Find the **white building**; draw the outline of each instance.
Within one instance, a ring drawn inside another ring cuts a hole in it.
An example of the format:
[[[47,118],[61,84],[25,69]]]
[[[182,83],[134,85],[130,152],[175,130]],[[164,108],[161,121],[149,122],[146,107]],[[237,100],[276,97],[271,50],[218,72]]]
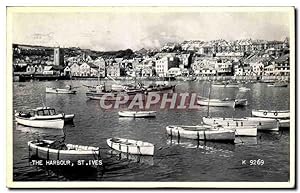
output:
[[[70,67],[71,75],[74,76],[80,76],[80,66],[76,63],[72,64]]]
[[[264,64],[261,62],[250,62],[250,66],[252,70],[253,74],[254,75],[259,76],[263,75],[264,69]]]
[[[215,68],[217,71],[218,75],[230,75],[232,72],[232,63],[229,61],[225,62],[219,62],[215,63]]]
[[[264,68],[264,74],[268,76],[271,76],[276,75],[275,70],[275,65],[272,64],[267,66]]]

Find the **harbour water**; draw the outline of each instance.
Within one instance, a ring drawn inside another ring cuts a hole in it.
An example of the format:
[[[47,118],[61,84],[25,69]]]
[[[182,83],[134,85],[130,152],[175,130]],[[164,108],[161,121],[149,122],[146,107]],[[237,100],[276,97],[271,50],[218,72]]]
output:
[[[165,109],[157,112],[157,117],[150,119],[133,119],[119,118],[117,110],[103,110],[97,100],[89,100],[85,95],[86,89],[82,84],[96,85],[97,81],[87,81],[76,81],[21,82],[13,82],[13,110],[22,110],[26,108],[33,108],[45,105],[53,107],[58,111],[75,114],[74,124],[65,126],[66,137],[64,142],[68,143],[100,147],[103,158],[104,167],[100,172],[93,169],[76,170],[52,167],[34,166],[30,164],[27,142],[34,139],[56,139],[62,137],[62,130],[33,128],[17,125],[14,120],[13,137],[13,180],[18,181],[125,181],[191,181],[195,182],[208,181],[246,181],[265,182],[276,181],[285,182],[289,180],[290,135],[289,128],[278,132],[259,132],[257,137],[238,137],[235,144],[211,142],[198,142],[194,140],[171,138],[166,134],[165,126],[174,124],[193,125],[201,123],[201,118],[207,115],[207,107],[201,107],[197,110],[169,110]],[[251,116],[251,109],[269,109],[284,110],[289,109],[289,87],[269,87],[264,83],[252,83],[245,85],[252,90],[242,93],[236,88],[211,88],[211,98],[247,98],[249,105],[243,108],[209,108],[210,116],[235,117]],[[114,152],[106,145],[106,139],[111,137],[120,137],[140,140],[150,142],[155,145],[155,152],[153,157],[144,157],[130,156]],[[191,82],[168,82],[172,84],[177,84],[176,92],[184,92],[197,93],[202,96],[208,97],[209,82],[199,81]],[[64,87],[68,84],[74,85],[78,91],[76,95],[45,94],[45,87]],[[250,165],[249,160],[264,160],[264,165]],[[242,160],[247,160],[248,164],[242,164]],[[113,82],[106,82],[107,86]]]

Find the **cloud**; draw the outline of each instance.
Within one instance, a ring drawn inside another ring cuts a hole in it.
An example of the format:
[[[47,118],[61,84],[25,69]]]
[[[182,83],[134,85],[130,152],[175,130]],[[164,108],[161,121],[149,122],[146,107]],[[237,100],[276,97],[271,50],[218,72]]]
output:
[[[98,50],[117,50],[130,48],[136,50],[143,48],[152,48],[159,47],[168,42],[179,42],[192,39],[201,40],[226,39],[232,40],[244,38],[273,40],[275,39],[280,40],[289,35],[289,15],[285,12],[237,12],[231,13],[227,12],[171,12],[94,12],[90,13],[18,13],[13,16],[13,30],[12,35],[14,43],[40,44],[52,46],[76,46]]]

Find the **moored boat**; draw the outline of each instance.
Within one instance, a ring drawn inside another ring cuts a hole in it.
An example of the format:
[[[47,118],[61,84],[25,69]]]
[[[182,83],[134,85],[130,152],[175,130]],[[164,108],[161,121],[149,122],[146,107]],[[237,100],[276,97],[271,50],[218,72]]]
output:
[[[145,86],[142,88],[146,91],[144,92],[151,93],[171,93],[175,91],[175,89],[176,85],[172,85],[158,84],[150,84],[149,86]]]
[[[52,128],[61,129],[64,127],[64,123],[70,121],[72,121],[75,115],[73,114],[67,115],[63,114],[65,113],[57,114],[54,108],[46,107],[37,107],[39,108],[29,110],[25,112],[20,111],[15,114],[15,118],[18,124],[19,124],[32,127],[47,128]]]
[[[212,117],[203,117],[203,122],[204,124],[213,125],[219,125],[227,127],[238,127],[253,126],[257,127],[258,130],[267,130],[278,131],[279,129],[278,127],[279,125],[277,121],[277,120],[265,118],[250,117],[240,118],[232,118]]]
[[[107,140],[107,145],[113,149],[114,149],[121,152],[138,155],[148,155],[153,156],[154,152],[154,145],[148,142],[145,142],[136,140],[121,138],[110,138],[108,139]]]
[[[92,160],[100,160],[100,150],[98,147],[86,146],[77,145],[71,144],[67,144],[56,141],[48,140],[34,140],[28,142],[28,145],[31,156],[36,156],[42,159],[49,160],[53,160],[57,161],[62,160],[66,161],[75,162],[75,163],[79,160],[84,160],[88,162]]]
[[[229,141],[233,142],[235,139],[235,130],[225,129],[221,127],[217,127],[206,125],[187,126],[181,125],[170,125],[166,127],[166,128],[168,135],[198,140],[211,141]]]
[[[275,110],[254,110],[256,109],[252,110],[252,116],[260,117],[271,118],[282,119],[286,119],[290,118],[290,111],[288,110],[277,110],[279,111]]]
[[[65,123],[72,122],[75,116],[75,114],[69,114],[61,113],[57,113],[55,109],[50,107],[37,107],[39,108],[29,110],[24,112],[20,111],[15,114],[16,118],[20,119],[21,118],[30,118],[30,120],[48,120],[63,119]],[[21,122],[25,122],[23,121],[21,120]],[[29,126],[28,124],[27,126]]]
[[[222,125],[224,126],[220,125],[217,124],[212,126],[220,126],[224,128],[225,129],[227,129],[235,131],[235,135],[238,136],[257,136],[257,126],[253,125],[243,126],[228,126]]]
[[[221,107],[230,107],[234,108],[236,104],[236,101],[231,99],[211,99],[203,97],[198,97],[197,104],[204,106]]]
[[[145,95],[142,91],[138,90],[139,91],[122,92],[110,91],[103,91],[105,90],[98,92],[92,92],[90,91],[86,92],[86,95],[89,99],[98,100],[115,101],[126,100],[126,97],[128,101],[129,101],[133,100],[136,96],[138,100],[145,100]]]
[[[61,94],[76,94],[77,91],[72,89],[73,88],[68,87],[70,88],[58,88],[46,87],[46,93]]]
[[[128,117],[139,118],[143,118],[156,117],[156,111],[119,111],[118,113],[120,117]]]

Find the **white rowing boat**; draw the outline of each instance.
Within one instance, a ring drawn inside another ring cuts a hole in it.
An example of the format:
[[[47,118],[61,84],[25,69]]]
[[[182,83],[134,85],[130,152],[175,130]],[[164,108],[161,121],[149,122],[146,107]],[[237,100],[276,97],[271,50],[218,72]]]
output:
[[[61,143],[56,141],[46,140],[35,140],[33,141],[29,141],[28,144],[29,149],[31,156],[36,156],[42,159],[49,160],[68,160],[71,162],[76,162],[79,160],[91,161],[92,160],[99,160],[100,154],[100,149],[97,147],[85,146],[70,144]]]
[[[290,118],[290,111],[288,110],[277,110],[279,111],[273,110],[252,110],[252,116],[268,118],[282,119],[286,119]]]
[[[54,88],[46,87],[46,93],[61,94],[77,94],[75,93],[78,91],[74,90],[67,88]]]
[[[126,153],[138,155],[148,155],[153,156],[154,152],[154,145],[148,142],[139,141],[130,139],[120,138],[108,138],[107,141],[108,146],[115,150]]]
[[[235,131],[229,129],[225,129],[221,127],[216,127],[205,125],[188,126],[180,125],[170,125],[166,127],[166,128],[168,135],[175,136],[180,138],[180,137],[198,140],[211,141],[229,141],[233,142],[235,139]]]
[[[278,131],[279,129],[279,125],[277,121],[277,120],[265,118],[250,117],[240,118],[231,118],[213,117],[203,117],[203,122],[204,124],[213,125],[219,125],[227,127],[240,127],[253,126],[257,127],[258,130],[267,130]]]
[[[119,111],[118,113],[120,117],[128,117],[139,118],[143,118],[156,117],[156,111]]]
[[[197,104],[204,106],[221,107],[230,107],[234,108],[236,104],[235,100],[221,99],[210,99],[202,97],[198,97]]]

